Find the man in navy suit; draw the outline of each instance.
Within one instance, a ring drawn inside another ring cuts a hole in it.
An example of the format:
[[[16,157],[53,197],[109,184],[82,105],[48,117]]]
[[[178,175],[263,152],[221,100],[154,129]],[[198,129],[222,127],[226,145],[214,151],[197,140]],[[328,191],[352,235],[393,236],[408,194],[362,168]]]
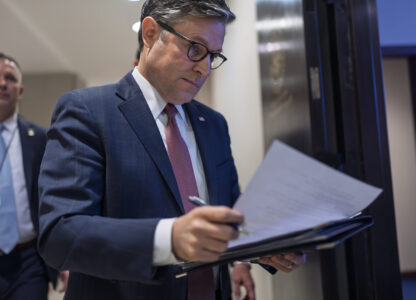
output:
[[[39,181],[41,202],[39,247],[41,254],[49,264],[59,269],[69,269],[71,273],[65,299],[136,299],[230,299],[231,289],[227,266],[206,270],[179,279],[174,276],[182,271],[176,264],[182,260],[215,261],[226,248],[229,240],[237,238],[238,232],[227,223],[243,223],[243,215],[231,208],[239,194],[237,176],[230,148],[230,140],[225,120],[220,114],[193,99],[212,70],[219,67],[226,59],[221,52],[225,33],[225,25],[235,18],[223,0],[157,0],[143,3],[139,36],[140,59],[137,67],[115,84],[73,91],[61,97],[54,112]],[[254,285],[247,266],[238,264],[234,269],[233,281],[245,287],[250,299],[254,299]],[[275,256],[267,260],[273,265],[277,261],[289,264],[292,269],[302,262],[302,258],[297,256],[286,259]],[[197,195],[212,206],[189,208],[188,196]]]
[[[38,219],[38,174],[46,142],[46,130],[19,117],[16,112],[17,104],[23,93],[22,76],[19,65],[12,57],[0,53],[0,177],[0,270],[0,299],[6,300],[31,299],[47,300],[48,280],[56,284],[57,272],[46,267],[36,249],[36,238],[39,226]]]

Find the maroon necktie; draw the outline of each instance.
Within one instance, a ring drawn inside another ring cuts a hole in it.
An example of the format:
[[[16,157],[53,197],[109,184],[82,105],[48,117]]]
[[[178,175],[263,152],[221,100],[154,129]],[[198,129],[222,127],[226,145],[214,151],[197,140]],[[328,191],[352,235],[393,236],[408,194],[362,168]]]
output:
[[[165,111],[168,117],[168,121],[165,133],[166,135],[166,141],[169,157],[180,193],[183,206],[186,213],[193,209],[196,206],[188,200],[188,196],[198,196],[198,191],[196,182],[188,149],[181,135],[175,119],[175,115],[177,111],[174,105],[170,104],[166,104]],[[214,300],[215,298],[213,275],[212,269],[207,269],[193,272],[188,275],[188,289],[187,300]]]

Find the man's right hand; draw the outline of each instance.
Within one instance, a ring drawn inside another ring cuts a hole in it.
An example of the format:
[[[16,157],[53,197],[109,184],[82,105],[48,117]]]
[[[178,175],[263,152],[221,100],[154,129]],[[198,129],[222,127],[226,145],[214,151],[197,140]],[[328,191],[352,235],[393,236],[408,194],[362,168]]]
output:
[[[238,231],[226,223],[234,223],[239,224],[243,223],[244,219],[243,215],[237,211],[225,206],[207,206],[203,207],[198,207],[192,210],[188,213],[176,219],[173,224],[172,235],[172,248],[173,252],[178,259],[185,260],[209,262],[217,260],[220,254],[226,250],[228,242],[238,237]]]

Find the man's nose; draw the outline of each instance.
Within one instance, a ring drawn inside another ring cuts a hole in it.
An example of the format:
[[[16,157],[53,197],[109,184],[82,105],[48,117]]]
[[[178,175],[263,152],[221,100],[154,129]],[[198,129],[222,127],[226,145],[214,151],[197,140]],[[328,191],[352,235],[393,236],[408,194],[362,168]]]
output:
[[[204,59],[200,61],[195,63],[195,70],[200,73],[202,77],[208,77],[210,73],[211,69],[211,66],[210,55],[207,55]]]
[[[6,81],[4,77],[5,76],[0,76],[0,88],[2,88],[2,89],[6,87]]]

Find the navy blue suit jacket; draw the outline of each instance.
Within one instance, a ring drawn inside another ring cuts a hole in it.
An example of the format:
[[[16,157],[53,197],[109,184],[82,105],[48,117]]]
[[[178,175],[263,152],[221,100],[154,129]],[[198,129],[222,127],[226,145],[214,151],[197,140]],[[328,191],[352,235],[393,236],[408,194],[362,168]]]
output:
[[[62,96],[57,105],[53,116],[39,181],[41,202],[40,207],[40,232],[39,245],[40,253],[49,264],[58,269],[67,269],[71,271],[66,299],[164,299],[186,299],[186,280],[173,277],[180,269],[174,266],[153,267],[152,263],[153,243],[155,228],[160,219],[181,216],[184,212],[178,188],[168,156],[154,119],[137,84],[130,73],[116,84],[73,91]],[[231,153],[228,131],[224,118],[218,113],[198,102],[193,101],[183,105],[193,127],[204,168],[211,204],[232,206],[239,193],[235,166]],[[223,292],[222,299],[228,299],[230,291],[228,271],[224,265],[220,273],[220,288]]]
[[[38,192],[38,177],[41,163],[44,152],[46,141],[46,129],[42,127],[38,126],[19,117],[18,120],[18,130],[20,138],[22,153],[23,166],[25,177],[32,223],[33,223],[35,232],[39,232],[38,207],[39,209]],[[55,286],[58,272],[50,268],[47,268],[49,279]]]
[[[25,177],[26,185],[30,207],[32,221],[34,225],[35,231],[37,231],[39,226],[38,217],[38,176],[46,142],[46,129],[42,128],[19,117],[18,120],[18,127],[21,144],[23,164]]]

